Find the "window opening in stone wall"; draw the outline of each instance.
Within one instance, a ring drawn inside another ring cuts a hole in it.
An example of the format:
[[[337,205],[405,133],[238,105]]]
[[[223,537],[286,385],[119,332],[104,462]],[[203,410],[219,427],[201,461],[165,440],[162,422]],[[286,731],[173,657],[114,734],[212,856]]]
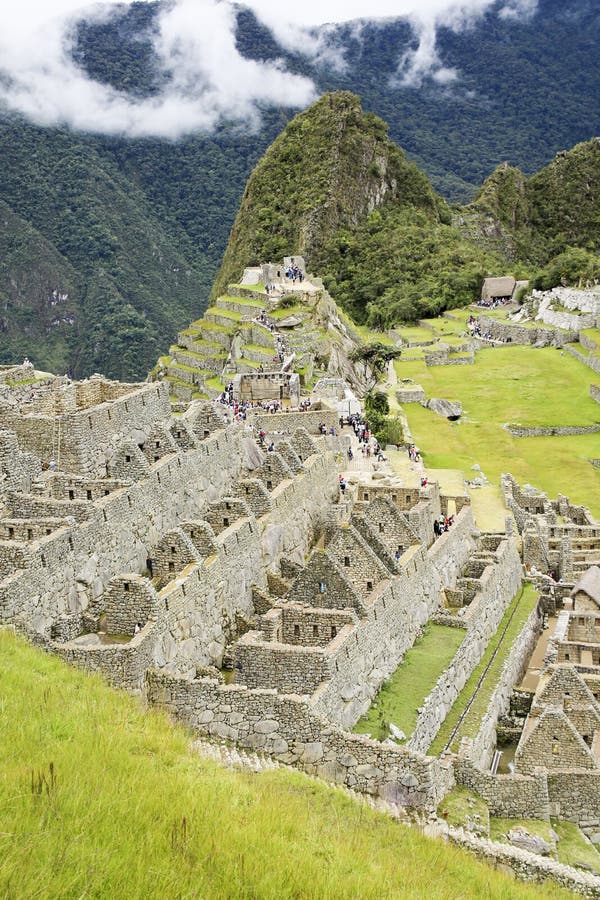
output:
[[[14,527],[10,527],[9,526],[8,531],[9,538],[14,538]]]
[[[331,637],[332,639],[336,637],[337,635],[337,628],[334,624],[332,627],[331,625]]]
[[[300,628],[298,624],[294,625],[294,635],[295,637],[299,637],[300,635]]]
[[[384,532],[384,524],[380,522],[379,525],[379,532],[382,533]]]
[[[131,461],[131,457],[130,455],[126,455],[125,457],[125,461],[128,463],[132,462]]]
[[[273,484],[272,486],[272,481],[268,480],[266,484],[267,485],[267,489],[272,490]]]
[[[33,536],[33,532],[32,529],[27,528],[27,538],[28,540],[32,540]]]
[[[128,592],[130,589],[130,584],[129,582],[125,582],[123,585],[124,591]]]
[[[326,592],[327,587],[325,582],[323,581],[322,580],[319,584],[319,591],[322,595],[323,594]]]
[[[169,561],[168,566],[168,571],[170,572],[174,572],[175,568],[175,565],[173,561]]]
[[[318,637],[319,635],[319,629],[318,625],[313,625],[313,637]]]
[[[92,500],[92,491],[88,489],[87,491],[86,489],[86,496],[88,500]]]
[[[350,558],[349,556],[345,556],[344,559],[344,566],[346,567],[350,567]]]
[[[372,591],[373,587],[373,583],[371,581],[367,581],[367,590],[368,592]]]
[[[223,519],[223,523],[224,527],[228,527],[229,525],[229,519],[228,517],[224,517]]]
[[[73,490],[69,490],[68,493],[69,500],[74,500],[74,492]]]
[[[175,546],[171,546],[170,550],[171,554],[175,554],[176,550]]]

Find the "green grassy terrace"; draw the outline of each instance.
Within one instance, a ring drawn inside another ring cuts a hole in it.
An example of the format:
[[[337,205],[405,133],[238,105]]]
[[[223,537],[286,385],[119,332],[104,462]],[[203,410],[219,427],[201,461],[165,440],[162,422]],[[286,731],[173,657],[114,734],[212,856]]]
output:
[[[423,635],[405,655],[400,665],[388,681],[384,684],[367,713],[356,724],[354,731],[361,733],[367,733],[379,740],[383,740],[389,736],[389,726],[392,722],[409,737],[415,728],[418,714],[417,710],[435,685],[438,678],[449,664],[465,635],[464,630],[438,625],[427,625]]]
[[[588,329],[584,329],[581,333],[594,342],[597,346],[598,351],[600,351],[600,329],[596,328],[590,328]]]
[[[9,898],[80,898],[84,897],[173,898],[364,898],[502,898],[565,898],[570,895],[551,885],[532,887],[520,884],[454,848],[428,838],[299,773],[279,769],[260,775],[232,772],[196,757],[190,750],[189,735],[158,713],[144,711],[137,701],[39,651],[6,631],[0,633],[0,696],[2,705],[0,753],[0,895]]]
[[[590,425],[600,421],[600,407],[589,395],[590,382],[600,383],[600,378],[578,360],[553,348],[536,349],[529,347],[514,346],[480,350],[470,367],[427,367],[423,361],[400,358],[395,364],[398,379],[411,378],[423,386],[427,396],[460,400],[465,414],[460,422],[452,423],[417,404],[407,404],[404,410],[411,430],[429,467],[461,469],[469,478],[473,464],[480,464],[489,480],[498,484],[501,473],[510,472],[522,483],[530,483],[554,497],[559,493],[568,494],[574,502],[589,506],[595,516],[600,516],[600,470],[591,468],[588,459],[597,455],[598,434],[554,437],[514,438],[502,427],[504,423],[518,423],[529,426]]]
[[[526,621],[538,602],[539,596],[531,584],[526,583],[523,589],[519,591],[506,611],[494,636],[490,642],[480,662],[473,671],[459,695],[428,751],[429,754],[436,755],[442,752],[451,740],[450,749],[456,752],[463,737],[474,737],[477,733],[480,724],[514,641],[519,636]],[[469,708],[469,704],[475,694],[475,699]],[[466,714],[461,722],[461,717],[466,710]],[[457,732],[453,733],[458,724]]]

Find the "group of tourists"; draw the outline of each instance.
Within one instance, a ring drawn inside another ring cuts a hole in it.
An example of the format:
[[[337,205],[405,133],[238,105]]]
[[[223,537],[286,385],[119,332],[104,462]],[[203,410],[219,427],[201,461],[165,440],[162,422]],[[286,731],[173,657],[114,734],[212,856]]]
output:
[[[411,462],[420,463],[421,461],[421,457],[420,453],[418,449],[414,444],[410,444],[408,448],[408,455]]]
[[[480,299],[476,305],[483,308],[489,309],[493,309],[497,308],[501,306],[512,302],[512,297],[495,297],[487,299]]]
[[[336,433],[333,424],[328,430],[326,423],[319,423],[318,426],[319,433],[323,436],[328,434],[331,436],[335,436]]]
[[[272,414],[282,411],[282,403],[280,399],[275,399],[264,401],[241,401],[233,397],[233,384],[231,381],[220,396],[218,402],[222,405],[227,406],[232,410],[235,421],[246,421],[248,410],[260,410]]]
[[[297,264],[292,262],[285,270],[284,274],[286,279],[291,280],[294,285],[297,279],[301,284],[304,279],[304,275],[302,271]]]
[[[493,339],[490,331],[482,332],[481,325],[478,319],[471,315],[468,320],[467,325],[469,332],[472,336],[477,337],[488,340]]]
[[[448,531],[450,527],[454,524],[454,515],[448,516],[441,515],[434,520],[433,528],[435,537],[438,538],[444,533]]]
[[[260,314],[252,320],[268,329],[275,338],[275,345],[276,351],[272,361],[275,363],[283,364],[285,357],[288,352],[288,349],[285,341],[281,334],[275,332],[275,323],[269,319],[265,310],[261,310]],[[260,372],[264,372],[264,367],[262,364],[258,367]]]

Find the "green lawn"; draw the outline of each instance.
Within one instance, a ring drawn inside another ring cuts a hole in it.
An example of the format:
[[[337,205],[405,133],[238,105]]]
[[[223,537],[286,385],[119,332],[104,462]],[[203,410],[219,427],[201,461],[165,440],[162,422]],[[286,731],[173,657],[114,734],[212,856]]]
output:
[[[432,755],[440,754],[452,737],[451,750],[457,751],[462,737],[474,737],[477,733],[482,718],[487,709],[492,694],[514,641],[520,634],[527,619],[539,600],[539,595],[528,582],[521,591],[517,594],[505,613],[495,635],[490,642],[482,659],[464,686],[428,751]],[[453,738],[452,733],[473,696],[479,681],[491,660],[491,664],[478,690],[474,701]],[[502,633],[507,625],[506,635]]]
[[[382,741],[389,736],[389,724],[393,723],[409,737],[415,727],[418,715],[417,710],[435,685],[439,677],[449,664],[465,636],[464,630],[437,625],[428,625],[425,629],[425,633],[405,655],[403,661],[388,681],[384,684],[367,713],[357,723],[354,730],[360,733],[368,733]]]
[[[600,329],[596,328],[592,328],[588,329],[584,329],[581,333],[587,337],[594,342],[597,346],[598,352],[600,352]]]
[[[492,817],[490,819],[490,837],[494,840],[509,843],[506,837],[509,831],[518,827],[522,827],[532,835],[541,838],[549,843],[554,844],[554,839],[552,833],[552,827],[549,821],[534,819],[521,819]]]
[[[231,772],[190,753],[188,734],[157,713],[145,712],[135,699],[108,688],[101,680],[70,669],[56,658],[34,649],[5,631],[0,634],[0,842],[0,896],[10,898],[130,898],[134,900],[261,898],[421,898],[445,900],[464,898],[567,898],[569,894],[552,885],[525,886],[441,841],[434,841],[301,774],[280,769],[259,775]]]
[[[559,837],[558,848],[558,860],[567,865],[576,866],[580,864],[591,866],[595,873],[600,875],[600,854],[582,833],[576,824],[570,822],[552,819],[552,827]]]
[[[593,372],[575,359],[552,348],[536,349],[518,346],[483,350],[477,353],[475,365],[467,367],[428,367],[420,361],[395,361],[398,378],[412,378],[423,386],[427,396],[461,400],[465,416],[460,422],[452,423],[417,404],[406,404],[405,410],[411,430],[428,466],[436,468],[461,468],[469,478],[473,464],[479,464],[489,479],[497,484],[502,473],[510,472],[522,483],[530,483],[554,497],[559,493],[566,493],[575,502],[590,506],[595,515],[600,516],[600,470],[592,468],[587,459],[597,456],[598,434],[562,437],[514,438],[501,426],[508,422],[532,426],[568,424],[587,425],[600,421],[600,406],[589,396],[589,384],[600,380]]]
[[[488,807],[484,800],[468,788],[461,786],[455,786],[451,792],[442,800],[438,807],[437,814],[451,826],[464,827],[471,821],[476,821],[480,823],[483,830],[489,834],[489,824],[490,820]]]

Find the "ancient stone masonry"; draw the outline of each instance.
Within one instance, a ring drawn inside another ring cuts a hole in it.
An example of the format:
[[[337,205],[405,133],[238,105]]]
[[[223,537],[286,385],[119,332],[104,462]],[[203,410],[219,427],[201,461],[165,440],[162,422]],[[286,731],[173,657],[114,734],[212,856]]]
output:
[[[577,331],[565,330],[548,326],[533,327],[515,322],[500,320],[484,315],[479,315],[479,325],[482,333],[489,335],[491,340],[506,343],[541,346],[539,347],[551,346],[562,347],[568,343],[577,340]]]
[[[20,447],[34,453],[43,465],[54,464],[56,468],[70,473],[96,477],[105,476],[114,451],[114,437],[128,439],[137,444],[144,444],[154,423],[170,417],[168,393],[164,385],[122,385],[94,375],[89,381],[78,384],[70,383],[61,386],[55,391],[39,389],[32,400],[3,408],[2,415],[4,425],[16,434]]]
[[[345,494],[337,479],[350,437],[322,433],[337,426],[337,412],[322,399],[303,412],[248,411],[247,421],[235,421],[226,404],[199,400],[172,408],[163,384],[123,385],[96,376],[82,383],[42,378],[24,393],[19,378],[6,378],[2,388],[3,428],[0,432],[0,624],[14,625],[47,650],[157,704],[199,732],[273,755],[279,761],[393,802],[433,811],[457,781],[478,791],[498,816],[566,816],[592,834],[600,828],[600,650],[600,616],[593,565],[600,552],[600,525],[564,496],[553,501],[505,476],[502,489],[522,537],[525,566],[541,592],[541,600],[510,647],[476,736],[462,743],[459,755],[425,756],[457,696],[481,660],[521,582],[523,572],[515,535],[478,533],[468,495],[443,495],[437,482],[416,488],[387,477],[349,479]],[[430,621],[449,623],[465,632],[456,654],[420,707],[414,731],[405,745],[349,733]],[[542,615],[559,614],[546,654],[549,667],[523,716],[514,777],[489,772],[498,727],[542,628]],[[453,526],[436,538],[432,522],[453,507]],[[256,437],[260,427],[269,435],[270,451]],[[248,377],[251,386],[283,380]]]
[[[556,501],[549,501],[545,494],[540,493],[532,488],[521,488],[509,474],[502,477],[502,486],[507,507],[512,511],[523,538],[523,557],[526,568],[546,574],[553,572],[565,582],[572,584],[591,566],[600,562],[600,523],[596,522],[586,508],[573,506],[566,497],[559,496]]]
[[[449,667],[443,672],[431,693],[427,697],[420,710],[416,726],[407,746],[426,752],[471,673],[480,661],[506,610],[521,585],[521,565],[514,541],[498,536],[497,540],[491,541],[489,536],[480,542],[479,552],[471,555],[467,569],[468,577],[459,578],[454,589],[445,591],[446,600],[461,607],[462,619],[466,627],[466,634]],[[494,550],[483,548],[481,543],[498,544]]]

